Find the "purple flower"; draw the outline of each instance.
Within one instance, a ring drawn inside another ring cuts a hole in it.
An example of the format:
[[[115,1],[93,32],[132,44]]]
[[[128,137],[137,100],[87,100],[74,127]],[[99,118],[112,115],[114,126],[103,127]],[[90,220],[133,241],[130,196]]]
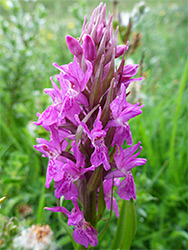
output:
[[[60,108],[59,113],[59,117],[61,117],[61,119],[66,117],[73,122],[75,121],[74,118],[75,114],[79,114],[81,112],[81,108],[77,101],[77,98],[79,94],[73,87],[72,83],[70,81],[66,80],[63,73],[61,71],[60,74],[56,76],[60,84],[63,94],[63,99]]]
[[[37,122],[34,122],[34,124],[38,126],[40,125],[45,126],[49,126],[55,124],[57,121],[58,113],[54,107],[53,105],[49,106],[42,114],[38,114],[39,118]]]
[[[143,165],[146,163],[146,159],[142,158],[136,158],[140,153],[142,149],[142,147],[140,146],[141,142],[138,142],[138,144],[124,150],[120,147],[116,152],[114,156],[115,164],[116,162],[117,169],[113,171],[106,175],[105,179],[116,178],[121,177],[125,177],[125,178],[120,184],[117,193],[119,194],[120,198],[128,200],[131,198],[136,199],[135,186],[134,182],[133,177],[130,171],[134,167]],[[134,154],[138,149],[140,147],[140,151],[135,154]]]
[[[123,145],[124,141],[126,140],[126,141],[128,145],[132,145],[133,143],[132,136],[129,124],[126,122],[122,125],[124,126],[119,127],[119,126],[116,128],[112,143],[112,146],[118,145],[119,146]]]
[[[49,210],[53,212],[60,212],[68,216],[68,225],[73,225],[75,228],[73,235],[74,240],[78,243],[85,246],[87,248],[89,244],[94,247],[95,246],[96,246],[98,241],[97,238],[97,232],[95,228],[88,222],[85,220],[84,215],[84,214],[80,209],[77,203],[73,200],[73,203],[75,207],[72,209],[71,214],[66,208],[62,207],[56,207],[50,208],[46,207],[45,209]]]
[[[56,63],[53,64],[61,71],[59,75],[55,75],[60,84],[61,89],[59,89],[57,85],[53,82],[52,78],[50,78],[52,83],[53,88],[45,89],[44,92],[51,96],[54,103],[48,107],[39,117],[38,121],[34,124],[39,125],[48,126],[52,125],[56,123],[60,124],[63,118],[67,117],[70,120],[74,122],[74,115],[80,113],[81,109],[80,104],[84,105],[84,106],[88,107],[88,102],[86,97],[81,92],[85,90],[87,83],[91,76],[93,70],[91,62],[85,59],[85,62],[87,69],[85,73],[83,71],[76,59],[76,57],[74,57],[73,63],[67,64],[69,65],[60,66]]]
[[[84,72],[77,61],[76,57],[74,57],[73,62],[68,64],[69,65],[64,65],[60,66],[56,63],[53,64],[54,66],[64,73],[63,78],[68,80],[71,84],[72,89],[73,89],[79,93],[84,90],[85,90],[87,84],[93,72],[93,68],[91,62],[85,59],[86,69],[87,67],[85,74]]]
[[[143,79],[142,77],[140,78],[133,78],[131,80],[131,76],[132,77],[135,75],[136,75],[138,66],[140,65],[137,64],[128,64],[124,66],[122,75],[121,79],[121,83],[125,85],[126,89],[128,87],[131,82],[135,81],[139,81]]]
[[[90,132],[86,124],[80,121],[78,117],[77,118],[78,124],[79,122],[84,129],[91,141],[91,142],[95,149],[91,156],[90,161],[93,166],[96,167],[100,166],[102,163],[106,171],[110,169],[109,158],[108,150],[105,144],[104,137],[105,139],[106,133],[102,128],[103,128],[102,123],[100,120],[101,114],[101,107],[99,107],[99,111],[96,119],[93,125],[93,129]]]
[[[144,106],[139,106],[139,102],[133,105],[127,102],[126,99],[126,89],[124,85],[122,85],[121,88],[121,93],[111,102],[110,107],[112,113],[113,119],[108,122],[107,127],[117,127],[116,132],[114,136],[113,145],[115,144],[119,145],[119,146],[123,144],[124,140],[126,140],[128,145],[130,145],[134,142],[132,142],[132,137],[131,133],[130,128],[127,122],[132,118],[142,113],[141,108]]]
[[[113,124],[118,127],[123,126],[125,122],[126,122],[132,118],[136,117],[137,116],[142,113],[141,108],[145,105],[139,106],[139,103],[137,103],[133,105],[127,102],[126,99],[126,89],[122,84],[121,89],[121,94],[114,99],[110,105],[110,106],[114,120],[113,120],[108,124]]]
[[[80,244],[85,246],[87,248],[89,243],[93,247],[97,245],[98,241],[97,236],[97,232],[95,228],[88,222],[83,218],[83,219],[79,221],[79,222],[75,227],[75,229],[73,233],[73,237],[76,242]]]
[[[76,181],[83,175],[87,172],[89,171],[93,171],[95,168],[92,166],[88,168],[85,168],[79,169],[77,165],[72,161],[67,159],[67,161],[63,166],[62,164],[61,172],[58,174],[62,176],[61,177],[59,181],[56,181],[54,178],[55,182],[55,183],[54,187],[56,188],[55,193],[56,198],[60,198],[63,195],[66,200],[70,200],[74,198],[78,198],[78,190],[75,184]]]
[[[80,176],[79,170],[75,168],[75,167],[71,161],[72,160],[68,160],[66,161],[68,162],[63,165],[62,163],[62,167],[61,172],[58,172],[58,176],[60,180],[56,181],[54,177],[55,185],[54,184],[55,192],[55,196],[57,199],[61,197],[62,195],[67,200],[73,199],[74,198],[78,198],[78,190],[74,182],[77,181]]]
[[[61,144],[60,138],[58,134],[58,130],[55,127],[51,126],[50,125],[51,135],[50,141],[44,140],[46,139],[38,138],[36,139],[39,144],[33,146],[44,155],[41,156],[49,158],[50,160],[53,159],[58,159],[60,156],[62,152],[63,149],[64,151],[67,145],[67,141],[65,141],[62,143]]]
[[[94,171],[95,168],[92,166],[88,168],[84,168],[85,160],[83,154],[80,153],[79,148],[79,143],[76,148],[74,145],[74,154],[76,161],[75,163],[71,160],[64,157],[61,158],[61,162],[60,160],[51,160],[48,165],[47,176],[46,181],[46,185],[49,189],[50,182],[54,179],[55,185],[54,184],[55,190],[55,196],[58,200],[63,195],[66,200],[70,200],[74,198],[78,199],[78,191],[77,187],[75,183],[79,178],[87,172],[90,171]]]
[[[62,167],[66,162],[66,158],[61,156],[62,150],[63,152],[66,148],[68,144],[66,140],[64,140],[61,144],[60,137],[58,134],[58,130],[55,129],[55,127],[51,126],[50,125],[51,135],[50,141],[40,138],[37,138],[38,145],[34,145],[34,147],[44,155],[41,156],[49,158],[48,166],[47,168],[46,181],[45,185],[48,189],[52,180],[53,179],[57,181],[60,179],[61,179],[60,176],[62,172]]]
[[[125,200],[130,200],[131,198],[135,200],[136,198],[136,194],[135,185],[132,173],[129,170],[126,175],[124,180],[121,182],[117,191],[117,193],[119,196],[121,198]]]
[[[63,119],[66,117],[70,118],[69,119],[74,121],[74,117],[75,113],[78,114],[80,113],[81,109],[79,105],[76,100],[77,95],[80,94],[73,89],[72,90],[71,83],[65,79],[63,73],[60,73],[60,74],[56,76],[60,83],[60,85],[61,89],[59,89],[57,85],[53,82],[52,77],[50,78],[52,83],[53,88],[49,88],[44,90],[44,92],[51,96],[52,100],[53,100],[53,104],[48,107],[39,117],[38,121],[33,124],[37,124],[35,125],[49,126],[57,123],[58,125],[63,123]]]
[[[61,180],[62,180],[63,176],[64,173],[62,169],[63,169],[63,166],[66,162],[66,158],[62,158],[64,157],[60,158],[62,159],[61,161],[57,160],[51,159],[48,164],[46,176],[46,181],[45,185],[47,189],[48,187],[49,189],[51,181],[54,179],[55,182],[57,182]]]
[[[118,169],[119,170],[123,173],[125,174],[133,168],[137,166],[140,166],[145,164],[146,163],[146,159],[142,158],[135,158],[141,153],[142,147],[140,146],[141,142],[138,142],[137,144],[131,147],[124,150],[121,147],[117,150],[115,156],[114,154],[114,159]],[[135,152],[139,149],[139,150],[136,154]]]

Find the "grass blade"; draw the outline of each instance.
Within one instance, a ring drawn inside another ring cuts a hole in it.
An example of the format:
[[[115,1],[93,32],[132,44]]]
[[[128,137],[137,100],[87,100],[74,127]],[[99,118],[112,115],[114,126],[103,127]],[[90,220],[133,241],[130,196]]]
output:
[[[5,123],[2,118],[1,120],[1,124],[0,122],[1,127],[5,133],[9,138],[11,142],[12,140],[12,142],[18,150],[23,151],[22,148],[22,147],[13,134],[11,130]]]
[[[170,178],[174,178],[177,182],[181,180],[178,179],[178,176],[174,168],[175,168],[175,144],[177,129],[178,125],[178,121],[180,112],[182,96],[184,91],[185,87],[188,77],[188,59],[187,61],[184,72],[182,76],[181,82],[180,84],[179,91],[176,108],[174,116],[172,132],[170,144],[169,157],[169,174]]]
[[[43,215],[44,208],[45,204],[45,186],[43,182],[43,187],[41,193],[39,204],[37,212],[37,224],[41,224],[42,223]]]

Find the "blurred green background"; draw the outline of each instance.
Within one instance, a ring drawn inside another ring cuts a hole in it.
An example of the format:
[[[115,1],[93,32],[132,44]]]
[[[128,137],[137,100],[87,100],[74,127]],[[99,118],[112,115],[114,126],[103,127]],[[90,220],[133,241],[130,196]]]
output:
[[[139,87],[137,83],[133,89],[132,102],[139,101],[145,104],[142,115],[130,121],[134,143],[140,140],[143,146],[142,157],[148,158],[147,165],[134,169],[134,175],[137,191],[136,209],[137,213],[137,232],[133,242],[132,249],[170,250],[175,249],[187,249],[188,238],[187,227],[187,199],[188,195],[187,184],[187,168],[188,164],[187,149],[187,74],[186,64],[188,49],[188,2],[179,0],[175,1],[145,1],[143,9],[134,6],[140,1],[126,0],[121,0],[115,8],[113,1],[107,1],[107,10],[115,14],[115,25],[120,24],[119,44],[121,43],[127,31],[127,15],[133,15],[132,26],[129,36],[130,41],[135,42],[135,49],[126,56],[127,62],[140,63],[141,67],[138,74],[144,76],[144,80]],[[34,224],[49,224],[54,232],[55,249],[72,249],[72,244],[58,215],[44,210],[44,206],[54,206],[56,202],[53,192],[53,184],[49,190],[44,188],[47,160],[34,150],[33,146],[36,142],[36,137],[43,137],[48,138],[48,133],[41,128],[33,126],[33,121],[37,120],[36,113],[44,110],[51,102],[48,96],[43,93],[43,89],[51,86],[49,77],[58,73],[51,63],[67,64],[73,59],[66,46],[65,37],[68,34],[79,38],[85,13],[89,17],[100,1],[70,1],[58,0],[18,1],[0,0],[0,105],[1,109],[0,136],[0,198],[7,194],[7,198],[0,206],[0,249],[12,249],[12,243],[14,236],[20,232],[23,227],[28,227]],[[96,249],[110,249],[116,229],[117,219],[113,216],[109,227]],[[104,221],[99,224],[99,231],[107,223]],[[65,207],[71,207],[71,202],[65,202]],[[105,218],[109,217],[109,212],[105,211]],[[122,205],[119,199],[117,204]],[[139,38],[136,44],[135,38]]]

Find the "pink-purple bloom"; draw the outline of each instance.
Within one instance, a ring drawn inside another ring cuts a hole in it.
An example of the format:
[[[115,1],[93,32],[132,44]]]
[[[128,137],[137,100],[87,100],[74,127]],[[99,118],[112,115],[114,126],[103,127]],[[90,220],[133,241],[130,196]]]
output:
[[[93,128],[90,132],[86,124],[80,121],[78,121],[84,129],[85,132],[91,141],[92,144],[95,149],[91,156],[90,163],[95,167],[99,167],[102,163],[106,171],[110,169],[109,159],[109,155],[107,147],[106,147],[104,139],[106,135],[106,133],[103,129],[103,126],[101,120],[100,122],[101,112],[101,108],[100,106],[99,111],[97,117],[93,125]]]
[[[89,22],[85,19],[81,35],[79,39],[70,36],[66,37],[67,46],[70,52],[74,56],[73,61],[66,65],[52,64],[60,71],[51,81],[53,87],[44,90],[52,99],[52,104],[41,114],[37,113],[38,119],[35,124],[42,127],[50,133],[50,141],[41,138],[37,139],[38,144],[34,146],[43,156],[49,158],[45,186],[49,189],[51,182],[54,183],[55,195],[57,199],[62,197],[73,202],[73,208],[71,212],[60,206],[47,209],[53,212],[61,212],[68,220],[68,225],[74,226],[73,239],[85,247],[97,245],[97,211],[92,211],[99,209],[99,204],[102,196],[107,209],[114,211],[119,218],[118,202],[115,198],[116,189],[120,198],[127,200],[136,199],[135,185],[131,169],[145,164],[147,159],[137,158],[141,152],[141,141],[130,147],[126,146],[134,144],[129,124],[129,120],[141,114],[143,106],[138,103],[132,104],[127,102],[127,88],[129,84],[142,78],[134,78],[137,72],[138,65],[124,65],[124,54],[129,49],[127,45],[117,45],[118,27],[113,33],[113,16],[109,15],[108,21],[106,21],[106,5],[101,3],[94,11]],[[115,58],[122,56],[120,67],[116,66]],[[103,195],[99,194],[102,189]]]
[[[62,207],[58,207],[48,208],[46,206],[46,209],[51,211],[54,212],[60,212],[67,216],[68,218],[68,225],[76,227],[75,228],[73,234],[73,236],[74,240],[80,244],[85,246],[87,248],[89,244],[92,246],[96,246],[98,241],[97,238],[97,232],[95,228],[88,222],[85,220],[83,211],[81,211],[76,201],[74,200],[73,199],[74,207],[70,213],[66,208]]]
[[[124,180],[121,182],[117,191],[117,193],[120,197],[121,198],[125,200],[130,200],[131,198],[135,200],[136,198],[136,193],[134,180],[131,172],[129,170],[126,175]]]
[[[121,79],[121,83],[127,88],[131,82],[135,81],[139,81],[143,79],[144,78],[139,77],[141,78],[130,78],[133,77],[135,74],[136,76],[138,66],[140,65],[137,64],[128,64],[124,66]]]
[[[141,141],[139,143],[131,147],[124,150],[120,147],[121,148],[118,147],[116,152],[114,156],[115,164],[116,162],[117,169],[108,174],[105,178],[108,180],[108,179],[120,177],[125,177],[125,179],[121,182],[117,191],[117,193],[120,197],[121,198],[126,200],[130,200],[131,198],[136,199],[136,194],[134,180],[132,174],[130,170],[135,167],[138,166],[144,165],[146,163],[146,159],[142,158],[136,158],[140,153],[142,149],[140,145]],[[140,150],[136,153],[135,153],[138,149]]]

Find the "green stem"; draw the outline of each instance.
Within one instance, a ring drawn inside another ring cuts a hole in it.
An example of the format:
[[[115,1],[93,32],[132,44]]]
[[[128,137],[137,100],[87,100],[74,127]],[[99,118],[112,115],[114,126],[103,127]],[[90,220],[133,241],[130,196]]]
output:
[[[80,248],[78,249],[83,250],[87,249],[85,246],[81,245],[80,245]]]
[[[92,226],[95,226],[96,222],[96,202],[97,190],[101,183],[102,172],[103,170],[102,166],[101,166],[97,168],[92,175],[87,185],[84,196],[84,212],[86,220],[86,221],[90,222]]]
[[[92,224],[90,225],[95,226],[96,222],[96,196],[97,192],[95,191],[91,191],[93,192],[88,192],[87,195],[88,206],[87,209],[88,207],[87,212],[87,220]]]
[[[97,190],[100,185],[102,180],[101,180],[103,168],[102,165],[100,166],[97,168],[96,168],[89,181],[87,187],[89,192],[91,192]]]

